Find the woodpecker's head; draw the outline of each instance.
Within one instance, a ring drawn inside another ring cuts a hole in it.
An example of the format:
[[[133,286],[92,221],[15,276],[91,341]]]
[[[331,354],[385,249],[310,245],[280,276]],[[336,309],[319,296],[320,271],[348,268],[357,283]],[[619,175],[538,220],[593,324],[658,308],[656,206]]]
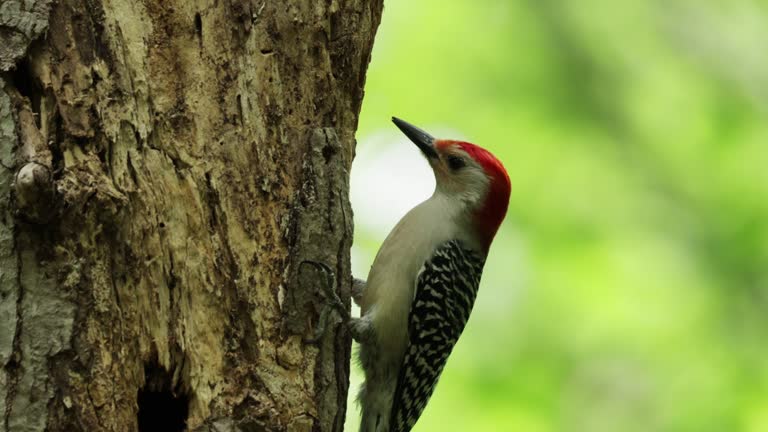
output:
[[[474,144],[460,141],[436,139],[423,130],[393,116],[393,121],[406,136],[417,145],[432,167],[436,180],[436,193],[442,194],[453,201],[464,210],[475,227],[475,231],[484,247],[486,252],[506,214],[510,193],[510,181],[508,175],[501,162],[488,151]]]

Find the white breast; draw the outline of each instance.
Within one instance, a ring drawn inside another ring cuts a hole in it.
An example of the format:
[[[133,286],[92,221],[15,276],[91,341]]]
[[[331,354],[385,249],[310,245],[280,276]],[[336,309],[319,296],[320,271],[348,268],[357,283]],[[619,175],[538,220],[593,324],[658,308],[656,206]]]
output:
[[[416,278],[423,264],[438,246],[447,241],[454,239],[460,239],[473,246],[476,240],[464,228],[468,225],[459,220],[465,217],[453,202],[439,193],[435,193],[431,198],[417,206],[405,215],[388,236],[382,245],[375,259],[368,277],[362,301],[362,313],[373,325],[381,349],[380,355],[386,355],[392,362],[400,364],[407,340],[407,319],[414,293]]]

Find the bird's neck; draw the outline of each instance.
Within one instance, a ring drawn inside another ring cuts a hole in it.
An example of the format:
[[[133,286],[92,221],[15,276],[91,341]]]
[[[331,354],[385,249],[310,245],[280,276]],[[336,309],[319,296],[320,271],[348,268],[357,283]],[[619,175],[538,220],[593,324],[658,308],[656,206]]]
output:
[[[423,204],[430,208],[430,214],[434,215],[434,223],[441,223],[451,227],[452,232],[449,238],[454,238],[460,240],[468,247],[474,250],[485,257],[487,253],[489,242],[486,246],[486,241],[482,231],[478,229],[476,221],[477,206],[471,206],[471,202],[459,199],[454,196],[450,196],[441,192],[440,190],[436,190],[432,197]]]

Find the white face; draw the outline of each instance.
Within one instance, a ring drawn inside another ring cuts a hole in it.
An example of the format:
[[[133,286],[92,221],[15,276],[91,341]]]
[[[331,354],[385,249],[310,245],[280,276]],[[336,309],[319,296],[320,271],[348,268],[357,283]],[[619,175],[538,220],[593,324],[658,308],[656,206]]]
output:
[[[442,197],[449,206],[448,210],[456,210],[465,213],[478,209],[484,202],[489,190],[490,180],[485,171],[464,149],[469,144],[450,140],[437,140],[425,131],[403,120],[393,117],[393,122],[413,143],[417,145],[429,162],[436,177],[436,196]]]
[[[476,210],[483,202],[488,192],[490,181],[483,168],[456,143],[448,141],[436,141],[435,148],[438,158],[427,158],[435,174],[437,193],[442,194],[450,199],[454,200],[468,211]]]

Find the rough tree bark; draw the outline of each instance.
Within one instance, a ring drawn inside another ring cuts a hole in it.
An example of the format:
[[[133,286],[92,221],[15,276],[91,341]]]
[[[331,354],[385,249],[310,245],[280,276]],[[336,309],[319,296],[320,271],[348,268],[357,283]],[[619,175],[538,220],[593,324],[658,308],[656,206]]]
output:
[[[252,431],[341,431],[345,414],[351,339],[341,326],[332,325],[317,344],[305,341],[315,330],[323,300],[319,271],[298,264],[305,259],[327,262],[337,274],[336,289],[347,302],[349,297],[352,215],[348,200],[348,181],[365,74],[382,7],[381,0],[0,0],[0,366],[0,431],[145,431],[149,430]]]

